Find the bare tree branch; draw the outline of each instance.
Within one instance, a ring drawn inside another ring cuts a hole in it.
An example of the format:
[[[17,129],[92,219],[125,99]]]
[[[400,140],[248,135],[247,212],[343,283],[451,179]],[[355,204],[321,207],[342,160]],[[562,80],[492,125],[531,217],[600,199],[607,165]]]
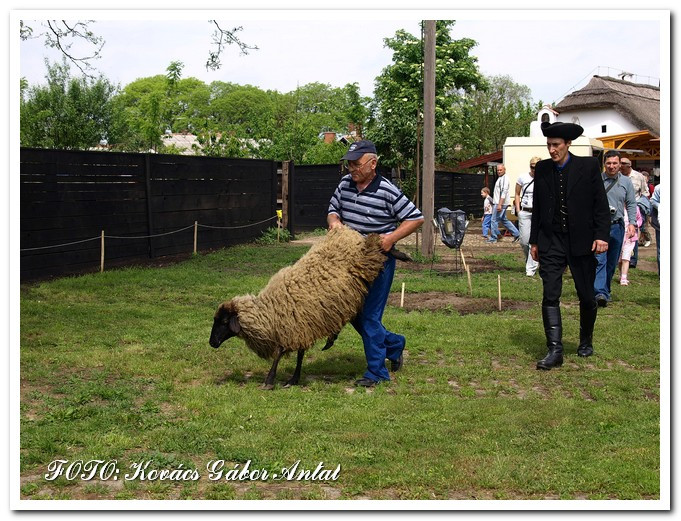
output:
[[[88,78],[95,78],[90,72],[96,70],[90,62],[100,58],[101,51],[105,43],[103,38],[95,35],[89,28],[89,24],[94,23],[92,20],[69,23],[64,20],[47,20],[43,25],[46,30],[34,35],[34,29],[22,20],[20,24],[20,40],[25,40],[44,37],[46,46],[57,49]],[[90,51],[85,53],[76,53],[71,50],[75,43],[81,45],[85,44]]]
[[[216,20],[209,20],[215,25],[216,29],[213,34],[213,43],[215,50],[209,51],[209,57],[206,63],[206,69],[216,71],[222,66],[220,58],[225,46],[235,44],[238,46],[242,55],[247,55],[250,50],[258,50],[258,46],[250,46],[239,39],[235,34],[244,28],[240,26],[228,30],[222,29]]]

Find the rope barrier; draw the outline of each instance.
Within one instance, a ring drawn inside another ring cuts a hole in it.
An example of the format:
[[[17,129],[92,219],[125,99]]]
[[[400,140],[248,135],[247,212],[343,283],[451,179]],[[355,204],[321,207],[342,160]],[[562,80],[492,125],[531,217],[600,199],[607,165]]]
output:
[[[277,215],[272,217],[264,220],[257,223],[255,223],[247,225],[228,227],[223,227],[207,225],[197,224],[198,228],[199,227],[214,229],[238,229],[253,226],[267,222],[277,218]]]
[[[258,225],[278,218],[276,215],[272,217],[259,222],[246,225],[230,227],[223,227],[206,225],[202,225],[197,223],[174,231],[157,234],[142,236],[121,236],[103,235],[87,239],[61,244],[41,247],[25,248],[20,249],[20,252],[40,250],[63,247],[83,243],[104,238],[115,239],[145,239],[169,235],[181,232],[199,226],[199,227],[215,229],[240,229]]]
[[[91,241],[95,240],[99,240],[102,236],[98,236],[93,238],[62,244],[49,246],[40,247],[26,248],[19,250],[22,251],[31,251],[55,248],[72,245]]]
[[[142,239],[151,238],[169,235],[183,231],[194,227],[194,225],[191,225],[174,231],[156,234],[144,236],[117,236],[105,235],[104,238],[117,239]]]

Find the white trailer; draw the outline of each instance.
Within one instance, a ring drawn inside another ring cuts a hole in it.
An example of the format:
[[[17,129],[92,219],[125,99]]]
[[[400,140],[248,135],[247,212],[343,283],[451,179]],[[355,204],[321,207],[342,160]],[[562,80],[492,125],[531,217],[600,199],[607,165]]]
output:
[[[529,172],[529,163],[531,158],[535,156],[545,159],[550,158],[546,145],[546,137],[510,137],[506,139],[503,148],[503,164],[505,165],[510,187],[509,195],[514,199],[516,181],[521,174]],[[577,156],[592,156],[597,157],[602,156],[604,148],[602,142],[596,139],[581,136],[572,142],[569,151]]]

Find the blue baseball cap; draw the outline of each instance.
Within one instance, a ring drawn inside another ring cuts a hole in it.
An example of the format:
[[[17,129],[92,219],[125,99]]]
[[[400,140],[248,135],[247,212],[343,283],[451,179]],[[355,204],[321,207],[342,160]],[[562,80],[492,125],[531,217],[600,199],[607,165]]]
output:
[[[365,154],[370,153],[377,154],[376,148],[373,142],[366,140],[361,140],[351,144],[349,148],[347,153],[340,160],[356,160],[361,158]]]

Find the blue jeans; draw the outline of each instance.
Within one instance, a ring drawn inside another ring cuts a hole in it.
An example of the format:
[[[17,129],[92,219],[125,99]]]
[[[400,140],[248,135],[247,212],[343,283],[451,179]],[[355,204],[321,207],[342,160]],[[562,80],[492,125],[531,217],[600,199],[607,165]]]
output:
[[[655,229],[656,246],[657,250],[657,259],[658,273],[658,277],[660,274],[660,233],[659,229]]]
[[[597,265],[594,286],[594,292],[596,297],[603,294],[609,302],[611,299],[611,281],[618,264],[624,237],[624,227],[623,222],[619,221],[610,225],[610,236],[608,244],[608,249],[605,253],[596,254]]]
[[[392,283],[395,269],[395,258],[389,255],[384,264],[384,269],[374,281],[369,290],[362,310],[352,322],[353,326],[362,337],[367,365],[367,369],[363,376],[375,381],[390,380],[389,373],[385,365],[386,358],[397,361],[403,350],[406,342],[405,337],[388,331],[383,325],[381,321]]]
[[[519,236],[519,231],[507,217],[506,212],[508,205],[502,207],[500,212],[497,211],[497,207],[496,204],[493,208],[491,223],[491,235],[490,239],[492,242],[496,241],[497,237],[501,235],[498,224],[500,221],[508,231],[509,230],[514,237]]]
[[[482,235],[486,237],[488,234],[490,230],[491,221],[492,217],[492,214],[485,214],[484,216],[483,214],[482,227]]]

